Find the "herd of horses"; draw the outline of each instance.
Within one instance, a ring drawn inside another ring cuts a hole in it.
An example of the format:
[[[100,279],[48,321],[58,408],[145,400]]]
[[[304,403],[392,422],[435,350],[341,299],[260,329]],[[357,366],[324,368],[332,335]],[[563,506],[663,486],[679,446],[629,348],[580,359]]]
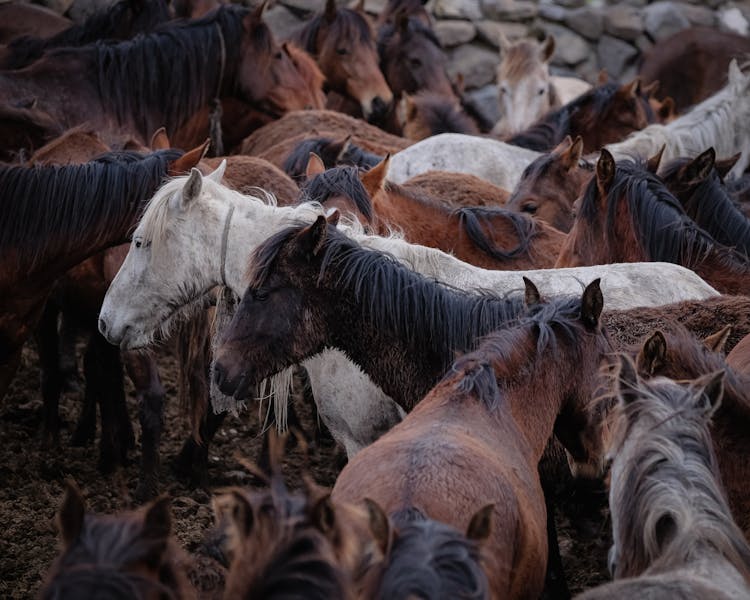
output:
[[[208,486],[208,449],[226,415],[268,397],[277,428],[305,437],[294,404],[313,397],[317,416],[349,459],[330,491],[306,477],[289,488],[282,473],[286,436],[270,433],[258,462],[244,465],[262,485],[215,490],[213,504],[225,573],[224,598],[570,598],[554,522],[560,490],[606,483],[611,520],[610,583],[584,592],[582,598],[750,598],[750,462],[750,178],[750,73],[735,58],[750,50],[747,39],[710,30],[683,31],[648,54],[635,81],[587,83],[548,74],[555,41],[500,41],[499,94],[502,119],[493,124],[447,74],[445,56],[422,0],[389,0],[377,19],[329,0],[292,38],[278,41],[264,19],[265,1],[253,10],[216,1],[121,0],[79,26],[25,3],[0,4],[0,172],[0,398],[9,390],[26,341],[35,338],[41,370],[43,444],[54,450],[60,443],[59,399],[76,374],[75,340],[85,333],[84,400],[71,444],[93,443],[100,414],[99,469],[106,475],[125,462],[136,443],[125,400],[123,365],[136,390],[140,429],[139,510],[121,515],[90,515],[77,485],[69,480],[57,519],[63,548],[43,582],[41,598],[189,598],[197,595],[185,572],[190,559],[174,540],[168,497],[159,495],[160,444],[165,396],[152,346],[174,338],[182,404],[193,428],[174,465],[194,485]]]

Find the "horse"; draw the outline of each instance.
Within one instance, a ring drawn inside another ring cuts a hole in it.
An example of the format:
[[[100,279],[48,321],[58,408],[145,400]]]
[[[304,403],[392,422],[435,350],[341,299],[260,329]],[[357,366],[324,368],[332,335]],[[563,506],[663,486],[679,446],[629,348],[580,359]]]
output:
[[[373,223],[375,229],[383,235],[393,229],[401,231],[407,241],[443,250],[470,264],[489,269],[515,269],[551,267],[558,254],[565,236],[560,232],[528,216],[510,212],[502,208],[466,207],[455,209],[434,201],[417,190],[389,182],[384,177],[389,164],[387,159],[361,175],[355,167],[336,167],[317,174],[303,185],[302,192],[308,200],[323,202],[343,196],[354,201],[359,213]]]
[[[646,95],[641,88],[640,80],[636,79],[627,84],[607,83],[594,88],[561,107],[546,114],[538,121],[520,132],[504,139],[507,143],[542,152],[548,152],[564,140],[566,135],[582,137],[585,153],[593,152],[608,144],[619,141],[632,132],[640,130],[656,120]]]
[[[667,125],[653,124],[633,134],[620,143],[607,145],[607,149],[617,158],[649,157],[654,155],[666,144],[663,160],[667,161],[683,156],[696,156],[709,147],[713,147],[717,155],[727,157],[742,152],[742,156],[730,174],[739,176],[750,163],[750,133],[747,128],[750,121],[750,74],[745,76],[734,59],[728,66],[728,85]]]
[[[718,242],[726,246],[735,248],[746,256],[750,256],[750,220],[738,209],[721,180],[721,175],[715,167],[716,157],[712,147],[693,159],[675,159],[665,166],[660,175],[666,186],[681,203],[687,215],[700,227],[705,230]]]
[[[57,517],[63,549],[47,573],[39,597],[45,600],[90,597],[150,599],[165,597],[187,599],[196,597],[195,591],[190,584],[185,573],[186,560],[172,536],[172,523],[168,498],[162,497],[135,513],[112,516],[87,515],[83,498],[75,485],[69,482]]]
[[[660,180],[640,164],[625,160],[616,164],[611,154],[604,148],[596,166],[596,175],[588,184],[580,202],[574,224],[557,260],[556,267],[612,262],[656,260],[674,262],[692,269],[722,293],[743,294],[750,279],[750,266],[746,259],[732,249],[719,244],[685,214],[678,200],[671,195]]]
[[[732,518],[724,496],[707,423],[719,404],[722,394],[721,372],[710,374],[684,387],[662,377],[646,383],[639,378],[630,359],[622,357],[613,394],[617,402],[608,454],[611,460],[609,498],[614,542],[610,552],[610,563],[615,581],[584,593],[582,599],[650,597],[750,598],[750,548]]]
[[[158,25],[167,21],[169,17],[167,3],[163,0],[152,2],[143,2],[132,0],[121,0],[92,15],[82,24],[69,27],[50,37],[23,36],[13,39],[0,54],[0,69],[18,69],[29,65],[46,51],[53,48],[79,46],[95,42],[101,39],[129,39],[138,33],[151,31]]]
[[[583,147],[582,139],[578,136],[574,141],[568,136],[556,148],[536,159],[523,170],[520,180],[506,202],[506,207],[510,210],[531,215],[549,224],[562,232],[569,232],[573,224],[573,204],[578,197],[582,188],[591,178],[592,171],[588,163],[581,163]]]
[[[404,182],[403,188],[416,191],[433,199],[448,207],[457,208],[469,206],[504,207],[509,196],[509,192],[478,177],[468,174],[456,173],[441,171],[429,171],[423,174],[418,175]]]
[[[731,60],[743,60],[750,51],[750,43],[745,36],[709,27],[692,27],[680,31],[660,42],[643,55],[639,73],[645,83],[658,81],[663,94],[673,98],[677,112],[682,112],[712,95],[727,84],[726,70]]]
[[[315,57],[324,75],[329,89],[357,103],[359,113],[368,121],[377,120],[383,116],[393,101],[393,95],[387,84],[379,67],[376,46],[370,23],[360,9],[339,8],[334,0],[326,0],[323,12],[316,15],[299,30],[294,39],[302,48]]]
[[[387,177],[389,181],[400,184],[417,175],[433,170],[466,173],[480,177],[506,190],[512,190],[520,179],[521,173],[540,153],[492,139],[460,134],[448,133],[434,136],[412,144],[408,147],[396,152],[391,158]]]
[[[196,304],[202,304],[201,293],[225,282],[239,298],[246,289],[245,269],[254,248],[285,223],[283,213],[291,220],[303,218],[302,210],[276,209],[264,205],[264,200],[233,193],[215,182],[221,173],[199,178],[201,192],[185,205],[180,201],[189,178],[175,178],[155,195],[134,233],[135,240],[122,267],[109,288],[100,313],[100,330],[112,343],[127,346],[132,332],[143,332],[143,343],[162,328],[165,308],[190,313]],[[399,408],[358,369],[339,352],[328,352],[323,356],[305,362],[320,416],[335,438],[352,456],[400,419]],[[707,299],[718,294],[691,271],[672,264],[642,263],[575,269],[531,271],[527,272],[553,294],[580,292],[580,279],[602,278],[602,288],[609,307],[655,306],[688,298]],[[488,289],[503,294],[522,286],[521,273],[485,270],[470,266],[443,252],[410,244],[398,239],[359,235],[353,229],[351,234],[367,246],[385,251],[424,274],[463,288]],[[275,389],[275,396],[280,403],[286,396],[283,389]],[[199,252],[188,242],[200,235]],[[283,406],[276,406],[276,415],[283,415]],[[311,221],[320,211],[309,212]],[[663,280],[670,280],[670,286],[662,286]],[[222,271],[221,255],[226,257]],[[211,435],[202,433],[205,442]]]
[[[338,476],[332,495],[335,501],[355,502],[369,496],[390,512],[417,508],[431,517],[460,528],[466,526],[466,519],[486,502],[494,503],[492,532],[484,544],[483,562],[493,598],[537,598],[543,589],[547,555],[546,507],[537,467],[553,428],[561,427],[586,407],[596,382],[599,365],[610,349],[607,337],[599,326],[603,300],[596,280],[577,298],[568,298],[532,307],[531,314],[508,328],[486,336],[477,350],[458,359],[440,381],[400,424],[357,455]],[[538,292],[531,285],[526,294],[538,299]]]
[[[308,87],[290,58],[275,41],[268,26],[262,22],[262,5],[253,13],[238,7],[226,6],[197,21],[170,23],[154,32],[120,43],[99,43],[47,52],[42,59],[24,69],[3,72],[0,101],[12,103],[24,98],[36,98],[37,106],[66,128],[87,122],[101,132],[106,142],[115,148],[122,133],[135,136],[143,145],[157,128],[165,126],[176,147],[190,148],[205,139],[208,128],[208,104],[213,99],[234,99],[276,117],[290,110],[314,106],[318,100],[310,97]],[[76,102],[61,102],[61,98],[76,98]]]
[[[749,335],[742,338],[726,356],[726,363],[739,374],[746,375],[750,374],[750,335]]]
[[[55,35],[71,27],[73,22],[48,8],[23,2],[9,2],[0,4],[0,44],[7,44],[17,37],[28,35],[47,38]]]
[[[724,392],[722,402],[714,413],[710,426],[713,449],[718,461],[718,465],[728,502],[735,521],[746,537],[750,541],[750,503],[747,498],[746,485],[750,469],[744,459],[750,450],[746,435],[747,427],[750,417],[750,397],[747,391],[748,379],[740,373],[735,373],[721,354],[709,348],[679,326],[670,332],[657,331],[644,341],[637,355],[636,364],[639,373],[647,377],[661,376],[680,381],[694,379],[719,371],[724,372]],[[718,341],[725,339],[729,331],[723,331]]]
[[[311,138],[303,135],[300,139],[293,138],[293,148],[285,157],[281,166],[282,170],[298,183],[305,180],[311,154],[316,155],[322,161],[325,168],[331,168],[340,165],[348,165],[368,169],[381,162],[383,157],[364,150],[352,142],[352,135],[348,135],[335,139],[328,137],[317,137]],[[278,145],[273,149],[279,149]]]
[[[421,91],[412,96],[404,94],[397,107],[398,120],[404,137],[416,141],[422,140],[434,135],[445,133],[456,133],[472,135],[479,135],[479,130],[475,122],[465,113],[457,98]]]

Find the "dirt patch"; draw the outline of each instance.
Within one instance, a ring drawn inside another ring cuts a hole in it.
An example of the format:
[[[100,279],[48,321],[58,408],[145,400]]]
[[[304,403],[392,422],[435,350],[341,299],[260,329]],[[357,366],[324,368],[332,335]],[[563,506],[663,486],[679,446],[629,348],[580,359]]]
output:
[[[11,388],[0,406],[0,520],[3,530],[0,539],[0,598],[16,599],[35,597],[45,573],[58,551],[55,517],[66,477],[73,478],[81,488],[89,509],[98,513],[110,513],[134,507],[132,494],[136,487],[139,447],[132,453],[133,463],[109,477],[103,477],[96,469],[98,446],[75,448],[70,446],[70,437],[82,404],[82,393],[67,393],[60,401],[60,414],[63,421],[60,447],[56,449],[41,448],[39,374],[37,356],[33,344],[28,344],[24,351],[21,365]],[[160,490],[173,497],[172,508],[177,539],[193,560],[191,578],[200,591],[200,598],[220,598],[225,574],[222,569],[205,551],[204,537],[211,526],[210,490],[190,489],[172,473],[169,464],[189,434],[189,426],[176,401],[176,362],[165,349],[158,356],[160,371],[166,389],[165,426],[161,447]],[[560,544],[569,584],[574,593],[607,580],[606,554],[609,543],[608,524],[600,520],[592,520],[583,534],[564,517],[559,522]],[[209,474],[211,489],[232,484],[248,484],[248,475],[232,457],[236,451],[253,459],[259,456],[261,442],[259,410],[255,406],[239,417],[227,417],[209,451]],[[331,446],[322,446],[312,452],[309,461],[313,476],[320,485],[332,486],[342,462],[341,450]],[[306,460],[300,449],[291,449],[284,464],[289,485],[298,486]],[[128,408],[137,432],[137,408],[132,388],[128,387]],[[303,425],[311,431],[315,420],[304,407],[298,407]],[[79,346],[79,362],[83,348]]]

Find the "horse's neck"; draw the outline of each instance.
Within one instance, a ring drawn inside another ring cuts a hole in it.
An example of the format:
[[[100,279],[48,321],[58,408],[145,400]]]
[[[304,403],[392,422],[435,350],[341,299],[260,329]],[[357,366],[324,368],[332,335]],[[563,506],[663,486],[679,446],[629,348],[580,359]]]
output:
[[[455,227],[450,226],[451,221],[455,221],[451,216],[449,211],[439,204],[418,196],[399,186],[387,183],[387,187],[376,194],[373,199],[373,208],[378,220],[386,226],[403,230],[406,238],[413,242],[425,244],[427,239],[449,241]]]
[[[729,254],[729,250],[721,249],[714,246],[708,252],[702,260],[696,262],[692,268],[701,277],[720,292],[725,294],[746,295],[750,289],[750,265],[741,261]]]

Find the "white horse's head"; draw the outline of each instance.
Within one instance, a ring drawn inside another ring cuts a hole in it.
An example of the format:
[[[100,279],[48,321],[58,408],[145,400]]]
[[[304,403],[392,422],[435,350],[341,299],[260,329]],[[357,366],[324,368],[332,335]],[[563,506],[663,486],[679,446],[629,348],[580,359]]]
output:
[[[554,52],[555,45],[554,38],[550,36],[541,46],[535,41],[524,40],[511,45],[501,37],[500,44],[501,61],[497,73],[497,82],[501,119],[493,132],[503,136],[514,135],[524,130],[548,112],[555,102],[549,74],[548,64]]]

